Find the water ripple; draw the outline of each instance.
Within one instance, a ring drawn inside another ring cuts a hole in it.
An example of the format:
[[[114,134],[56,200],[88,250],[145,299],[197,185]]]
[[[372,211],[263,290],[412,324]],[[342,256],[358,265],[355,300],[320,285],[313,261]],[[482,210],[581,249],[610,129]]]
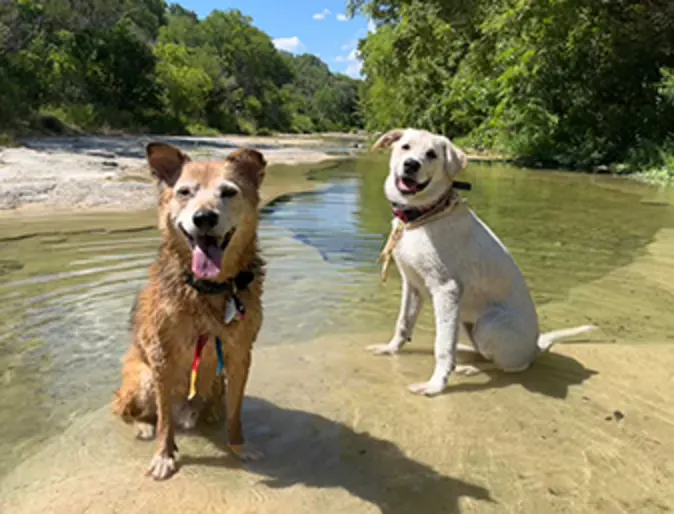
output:
[[[0,364],[3,393],[0,397],[1,424],[10,435],[0,437],[0,453],[9,456],[30,446],[26,440],[43,438],[67,424],[72,416],[107,402],[118,380],[119,360],[129,343],[128,320],[132,299],[147,279],[147,268],[155,257],[159,240],[156,230],[129,233],[127,237],[87,234],[17,241],[0,248],[0,343]],[[674,305],[674,237],[664,229],[674,223],[670,207],[655,209],[634,201],[631,195],[590,185],[584,177],[524,174],[487,167],[468,174],[475,187],[468,196],[471,204],[508,246],[522,268],[541,311],[544,329],[549,319],[571,323],[597,322],[609,337],[639,341],[665,337],[673,332],[671,310]],[[392,330],[398,311],[399,285],[395,268],[387,285],[380,284],[378,257],[390,228],[390,210],[381,190],[384,169],[362,172],[346,166],[328,177],[334,185],[316,192],[289,197],[264,209],[260,229],[260,244],[269,268],[264,298],[265,320],[257,345],[295,344],[323,335]],[[418,324],[421,332],[433,331],[432,314],[426,308]],[[19,421],[13,421],[16,403],[31,398]],[[566,188],[571,181],[577,185],[572,196]]]

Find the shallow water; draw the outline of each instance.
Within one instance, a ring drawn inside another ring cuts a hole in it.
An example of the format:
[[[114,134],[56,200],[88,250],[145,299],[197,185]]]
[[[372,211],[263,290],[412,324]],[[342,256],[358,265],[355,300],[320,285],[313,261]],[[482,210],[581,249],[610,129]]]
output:
[[[478,213],[511,250],[527,278],[541,312],[544,330],[590,322],[602,327],[596,338],[615,342],[644,343],[674,339],[674,259],[674,238],[661,235],[674,225],[674,210],[669,192],[613,179],[574,174],[520,170],[497,165],[471,165],[464,178],[473,184],[473,191],[464,194]],[[3,390],[0,400],[0,476],[8,472],[81,417],[105,405],[118,382],[120,358],[128,343],[128,316],[132,298],[145,281],[146,271],[156,252],[158,240],[155,230],[137,230],[130,232],[68,234],[66,229],[63,234],[0,240],[0,366]],[[321,185],[314,191],[280,198],[264,209],[261,227],[261,246],[270,266],[265,295],[265,322],[258,347],[309,342],[327,335],[338,341],[340,334],[389,333],[397,314],[399,294],[396,271],[385,286],[380,284],[376,260],[390,228],[390,211],[381,189],[386,170],[382,157],[367,157],[314,173],[311,178]],[[422,335],[432,333],[432,318],[425,312],[418,327]],[[656,244],[659,257],[647,261],[647,266],[630,271],[631,262],[646,260]],[[578,294],[573,292],[589,284],[602,284]]]

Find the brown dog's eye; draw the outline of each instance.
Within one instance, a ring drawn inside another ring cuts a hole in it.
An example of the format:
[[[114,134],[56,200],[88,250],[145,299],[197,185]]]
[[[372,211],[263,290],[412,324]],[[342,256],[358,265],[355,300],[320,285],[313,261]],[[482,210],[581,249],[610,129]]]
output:
[[[181,198],[187,198],[191,196],[191,191],[189,187],[181,187],[176,191],[176,195]]]
[[[426,157],[431,160],[433,160],[437,158],[438,157],[436,152],[434,150],[430,150],[426,153]]]
[[[239,191],[235,188],[226,186],[221,188],[220,194],[221,198],[231,198],[235,196],[238,192]]]
[[[405,144],[401,146],[401,149],[404,150],[410,150],[410,146],[409,144]]]

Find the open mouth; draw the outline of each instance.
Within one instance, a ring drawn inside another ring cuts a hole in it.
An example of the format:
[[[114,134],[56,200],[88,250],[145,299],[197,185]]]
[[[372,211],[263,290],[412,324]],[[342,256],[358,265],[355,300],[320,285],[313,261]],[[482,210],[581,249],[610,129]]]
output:
[[[233,228],[220,240],[216,237],[212,235],[198,235],[194,236],[188,233],[181,224],[179,227],[186,238],[192,250],[192,271],[198,279],[214,279],[218,277],[222,270],[222,265],[223,255],[235,232],[235,228]]]
[[[398,177],[396,181],[396,186],[399,191],[404,195],[409,195],[418,193],[422,191],[429,185],[431,180],[421,183],[412,178],[408,177]]]

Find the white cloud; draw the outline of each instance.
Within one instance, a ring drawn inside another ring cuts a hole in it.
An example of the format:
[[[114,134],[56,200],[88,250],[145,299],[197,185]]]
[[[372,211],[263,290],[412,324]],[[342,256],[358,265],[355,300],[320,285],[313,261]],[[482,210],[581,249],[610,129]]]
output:
[[[327,8],[322,11],[322,12],[314,14],[312,17],[315,20],[321,21],[325,19],[327,16],[331,15],[331,11]]]
[[[367,36],[367,32],[365,28],[360,28],[354,35],[352,39],[347,43],[342,45],[341,48],[342,50],[347,52],[357,48],[360,41]]]
[[[284,38],[277,38],[272,41],[275,47],[280,50],[284,50],[293,53],[304,51],[306,48],[304,44],[300,40],[296,35],[292,37]]]
[[[347,64],[345,71],[346,74],[354,78],[359,78],[362,74],[362,61],[358,52],[357,49],[352,49],[347,56],[337,56],[335,59],[336,62],[345,63]]]
[[[368,23],[368,32],[373,33],[375,33],[377,29],[377,28],[373,20],[369,18]]]
[[[351,40],[341,46],[342,51],[346,52],[346,55],[336,56],[335,61],[341,63],[345,63],[346,65],[344,73],[354,78],[358,78],[362,77],[362,69],[363,65],[361,57],[358,51],[359,42],[368,35],[365,28],[359,28]]]
[[[345,14],[341,14],[341,13],[336,16],[336,17],[338,21],[343,22],[349,21],[350,18]]]
[[[348,65],[345,71],[346,75],[348,75],[353,78],[360,78],[362,75],[362,67],[363,65],[361,61],[357,61]]]

